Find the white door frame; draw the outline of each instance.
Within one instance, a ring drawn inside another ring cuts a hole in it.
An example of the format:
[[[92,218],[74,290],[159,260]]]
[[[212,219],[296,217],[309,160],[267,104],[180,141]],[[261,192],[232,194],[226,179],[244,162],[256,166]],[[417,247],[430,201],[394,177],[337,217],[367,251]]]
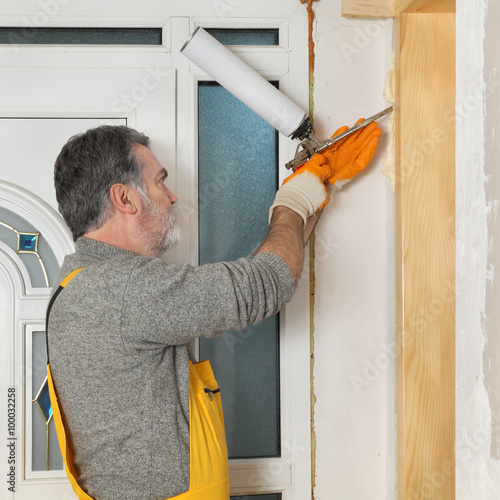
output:
[[[135,1],[129,0],[121,2],[118,17],[115,3],[100,0],[78,1],[61,0],[29,1],[20,5],[1,0],[0,26],[22,26],[45,27],[90,27],[94,26],[163,27],[163,46],[146,48],[66,46],[0,46],[0,76],[16,74],[0,102],[0,117],[59,116],[125,117],[129,125],[147,133],[152,139],[155,153],[171,174],[169,178],[180,199],[188,204],[184,242],[173,259],[179,263],[182,255],[189,255],[193,265],[197,262],[196,199],[196,141],[197,115],[195,94],[197,79],[208,79],[178,53],[179,44],[195,26],[240,28],[275,27],[280,29],[279,46],[265,48],[231,47],[240,56],[267,78],[278,79],[282,90],[306,110],[308,106],[308,91],[307,16],[304,6],[294,0],[253,1],[225,0],[211,2]],[[282,492],[284,500],[309,498],[311,491],[309,296],[307,266],[292,302],[281,313],[280,351],[281,359],[281,458],[230,460],[231,494]],[[27,68],[39,68],[40,79],[36,83],[36,88],[71,68],[77,79],[91,71],[96,82],[107,72],[114,70],[123,74],[122,83],[113,88],[99,85],[83,96],[78,107],[69,109],[59,100],[51,101],[44,92],[25,94],[24,100],[7,98],[20,91],[16,84]],[[189,86],[178,85],[175,104],[177,116],[176,128],[161,123],[155,128],[147,117],[172,103],[156,103],[167,95],[158,91],[161,85],[168,87],[175,81],[189,81]],[[154,84],[154,76],[145,77],[160,68],[161,82],[142,101],[138,90],[135,100],[123,99],[122,94],[132,95],[134,88]],[[279,152],[282,165],[293,156],[296,145],[288,139],[279,137]],[[280,168],[280,182],[287,174],[286,169]],[[176,69],[169,76],[167,67]],[[19,106],[12,106],[13,102],[24,103]]]

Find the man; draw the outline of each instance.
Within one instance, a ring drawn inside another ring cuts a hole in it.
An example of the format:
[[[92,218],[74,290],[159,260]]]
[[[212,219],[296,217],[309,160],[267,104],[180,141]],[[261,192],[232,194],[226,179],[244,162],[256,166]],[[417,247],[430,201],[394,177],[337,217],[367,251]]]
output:
[[[326,185],[346,182],[367,166],[376,148],[381,131],[375,123],[337,143],[323,155],[316,155],[287,179],[278,192],[270,213],[270,231],[254,255],[249,258],[195,267],[166,265],[158,256],[176,244],[180,235],[173,210],[178,198],[165,185],[168,173],[151,151],[148,138],[130,128],[103,126],[72,138],[64,147],[55,163],[55,185],[59,208],[76,240],[76,252],[65,258],[58,281],[81,269],[64,288],[52,305],[48,326],[48,347],[51,373],[67,438],[72,452],[67,470],[74,471],[74,488],[80,498],[104,500],[159,500],[174,497],[184,500],[228,499],[227,456],[222,420],[219,391],[208,364],[195,364],[189,343],[198,336],[213,337],[226,330],[239,330],[277,312],[291,297],[303,265],[303,248],[318,217],[312,217],[329,202]]]

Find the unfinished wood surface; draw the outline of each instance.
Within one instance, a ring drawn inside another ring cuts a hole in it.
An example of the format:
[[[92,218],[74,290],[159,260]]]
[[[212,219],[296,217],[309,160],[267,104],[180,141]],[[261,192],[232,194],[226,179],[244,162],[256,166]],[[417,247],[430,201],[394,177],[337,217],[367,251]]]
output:
[[[456,0],[415,0],[411,2],[407,2],[408,4],[404,9],[405,14],[406,13],[454,13],[456,9],[456,5],[455,7]]]
[[[387,18],[394,17],[405,10],[412,2],[414,0],[343,0],[343,6],[342,15],[348,17],[383,17]]]
[[[455,499],[455,434],[454,430],[455,400],[455,239],[454,230],[455,194],[455,17],[453,13],[437,13],[430,7],[427,12],[402,13],[396,24],[396,104],[397,108],[396,175],[397,342],[400,349],[398,359],[398,500],[429,498],[445,500]]]
[[[342,11],[343,16],[352,17],[394,17],[394,0],[343,0]]]

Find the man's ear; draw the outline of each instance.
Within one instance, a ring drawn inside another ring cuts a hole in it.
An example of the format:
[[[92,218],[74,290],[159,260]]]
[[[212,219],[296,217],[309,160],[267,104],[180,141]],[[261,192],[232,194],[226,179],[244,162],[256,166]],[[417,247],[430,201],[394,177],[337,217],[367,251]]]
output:
[[[114,209],[123,214],[135,215],[139,207],[139,196],[136,190],[135,190],[129,186],[119,183],[118,183],[111,186],[110,191],[110,199]]]

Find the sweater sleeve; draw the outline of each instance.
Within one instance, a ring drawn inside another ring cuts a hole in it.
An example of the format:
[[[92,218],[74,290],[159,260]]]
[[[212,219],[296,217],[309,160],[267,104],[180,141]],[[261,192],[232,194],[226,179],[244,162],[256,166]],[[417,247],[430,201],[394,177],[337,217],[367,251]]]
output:
[[[126,348],[154,348],[160,345],[177,345],[185,343],[195,337],[214,337],[226,330],[241,330],[249,324],[254,324],[275,313],[290,299],[294,291],[295,281],[290,269],[280,257],[272,253],[260,253],[254,257],[235,261],[210,264],[195,267],[187,265],[182,267],[167,265],[158,259],[138,259],[130,274],[124,294],[122,311],[121,334]]]

